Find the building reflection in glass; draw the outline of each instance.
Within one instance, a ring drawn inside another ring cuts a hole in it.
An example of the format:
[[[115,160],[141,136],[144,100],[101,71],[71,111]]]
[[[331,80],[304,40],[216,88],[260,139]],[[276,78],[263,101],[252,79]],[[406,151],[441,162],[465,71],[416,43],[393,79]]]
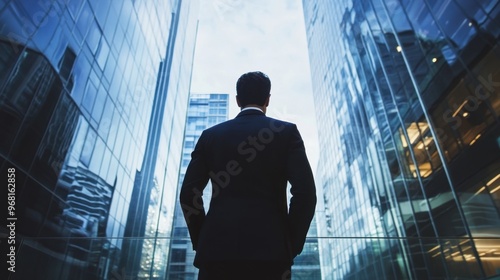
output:
[[[418,1],[364,0],[338,3],[319,1],[303,1],[314,91],[322,156],[318,169],[323,216],[318,217],[319,235],[332,238],[320,239],[322,274],[325,279],[482,279],[498,277],[500,262],[500,210],[499,206],[500,162],[500,72],[496,66],[500,63],[500,4],[496,1]]]
[[[182,135],[187,107],[197,20],[198,1],[174,1],[151,3],[144,1],[3,1],[0,5],[0,162],[2,170],[16,168],[16,236],[17,240],[16,279],[108,279],[125,278],[157,279],[164,276],[166,265],[181,152]],[[157,90],[165,97],[161,104],[154,103]],[[136,185],[136,173],[148,184]],[[140,229],[136,231],[126,231],[131,227],[130,222]],[[4,225],[0,229],[1,237],[8,231]],[[148,137],[148,131],[154,131],[155,137]],[[140,244],[131,250],[129,244]],[[133,197],[134,190],[142,195]]]

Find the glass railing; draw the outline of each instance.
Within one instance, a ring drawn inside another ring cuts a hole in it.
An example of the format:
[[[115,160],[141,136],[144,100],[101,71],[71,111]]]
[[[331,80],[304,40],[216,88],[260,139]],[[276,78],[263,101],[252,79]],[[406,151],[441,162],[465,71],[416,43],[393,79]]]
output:
[[[481,237],[472,239],[460,237],[432,238],[423,237],[419,238],[409,237],[402,238],[388,237],[308,237],[303,252],[295,258],[292,270],[292,279],[474,279],[500,279],[500,238]],[[83,279],[108,279],[112,280],[133,279],[197,279],[197,270],[193,265],[194,254],[189,238],[111,238],[107,237],[97,238],[80,237],[54,238],[27,238],[17,237],[14,244],[1,243],[7,246],[6,250],[8,279]]]

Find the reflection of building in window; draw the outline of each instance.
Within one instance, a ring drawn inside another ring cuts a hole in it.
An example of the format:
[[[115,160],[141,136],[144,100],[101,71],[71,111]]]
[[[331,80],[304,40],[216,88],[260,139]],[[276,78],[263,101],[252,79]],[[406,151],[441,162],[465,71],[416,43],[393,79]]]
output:
[[[475,144],[486,134],[493,128],[497,118],[500,113],[500,97],[498,94],[498,90],[500,78],[500,72],[496,65],[500,64],[500,59],[496,56],[493,50],[483,55],[485,56],[475,64],[473,68],[474,78],[465,76],[458,80],[456,84],[451,88],[449,92],[431,111],[436,130],[440,143],[444,150],[444,156],[449,162],[458,155],[460,151]]]
[[[409,125],[406,129],[406,134],[408,138],[407,142],[406,137],[402,130],[400,130],[400,137],[405,153],[404,153],[407,158],[408,166],[413,177],[417,179],[417,173],[418,171],[421,177],[425,178],[431,175],[433,171],[440,166],[439,156],[438,155],[433,138],[430,134],[428,123],[422,122],[414,123]],[[410,157],[414,156],[415,160]],[[411,148],[412,153],[409,152]]]
[[[326,279],[486,279],[498,277],[500,265],[497,258],[500,230],[498,175],[500,170],[500,59],[498,13],[500,6],[498,1],[450,1],[364,1],[352,2],[303,1],[315,103],[317,112],[321,153],[317,176],[322,197],[317,206],[326,213],[318,217],[319,232],[328,238],[319,240],[321,256],[322,274]],[[381,224],[380,233],[372,244],[352,255],[368,232],[358,235],[351,227],[354,215],[363,217],[364,224]],[[347,186],[357,186],[358,180],[367,192],[352,204]],[[364,205],[373,206],[373,211],[366,211]]]
[[[464,235],[454,239],[446,240],[441,244],[431,248],[427,251],[434,259],[442,255],[446,260],[458,262],[464,260],[472,263],[476,261],[476,256],[480,258],[486,270],[494,272],[496,268],[500,267],[500,246],[496,237],[500,234],[500,215],[498,211],[500,204],[500,173],[497,173],[495,176],[471,189],[471,192],[464,192],[460,195],[460,199],[469,228],[474,242],[473,243]],[[453,203],[451,192],[447,194],[441,194],[432,199],[431,204],[431,208],[435,209],[439,206]],[[449,199],[441,199],[447,197]]]
[[[69,239],[69,250],[73,251],[74,255],[83,260],[91,260],[93,265],[98,266],[100,252],[107,239],[100,239],[92,240],[91,238],[106,236],[107,219],[109,212],[114,186],[109,185],[108,183],[97,175],[84,168],[76,167],[64,167],[58,183],[57,190],[59,195],[65,194],[65,205],[61,215],[56,216],[54,220],[65,231],[69,231],[69,237],[86,237],[82,238]]]
[[[163,277],[168,255],[168,244],[167,240],[154,237],[161,236],[166,236],[168,233],[168,224],[167,209],[165,205],[161,204],[162,200],[161,198],[162,192],[159,187],[156,177],[153,181],[153,186],[151,192],[150,201],[147,216],[147,221],[155,221],[158,223],[150,223],[146,224],[146,229],[144,235],[144,242],[142,245],[142,253],[140,263],[140,268],[138,274],[138,279],[156,279],[159,277]]]

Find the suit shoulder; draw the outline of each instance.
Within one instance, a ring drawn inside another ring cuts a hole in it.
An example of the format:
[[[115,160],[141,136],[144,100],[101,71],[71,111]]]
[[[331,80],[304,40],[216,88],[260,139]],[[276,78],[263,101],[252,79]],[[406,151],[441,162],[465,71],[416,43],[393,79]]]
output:
[[[269,117],[266,117],[272,125],[273,123],[275,127],[276,126],[280,126],[288,128],[292,128],[297,127],[295,123],[293,123],[286,121],[281,120]]]
[[[222,129],[226,129],[227,127],[231,126],[231,125],[234,120],[232,119],[219,123],[214,125],[206,129],[202,132],[210,134],[211,133]]]

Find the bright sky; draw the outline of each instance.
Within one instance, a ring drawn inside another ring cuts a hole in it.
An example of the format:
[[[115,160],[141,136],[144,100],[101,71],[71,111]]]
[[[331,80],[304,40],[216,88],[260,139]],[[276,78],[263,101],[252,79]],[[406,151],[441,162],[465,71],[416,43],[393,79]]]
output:
[[[271,99],[267,112],[268,116],[296,123],[302,135],[313,171],[315,171],[319,152],[310,78],[309,64],[301,0],[202,0],[201,6],[191,90],[198,93],[230,93],[230,118],[234,118],[239,112],[235,99],[236,92],[235,88],[236,82],[241,74],[251,71],[262,71],[271,78]]]

